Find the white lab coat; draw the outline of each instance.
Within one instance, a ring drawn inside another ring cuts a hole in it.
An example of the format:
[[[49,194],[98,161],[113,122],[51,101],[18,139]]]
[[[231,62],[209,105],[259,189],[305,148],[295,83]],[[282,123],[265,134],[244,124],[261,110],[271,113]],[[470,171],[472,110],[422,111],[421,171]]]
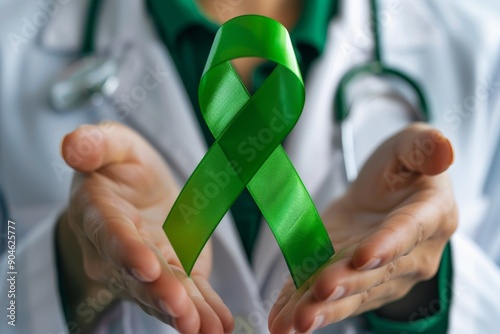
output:
[[[94,123],[107,119],[122,121],[137,129],[166,157],[181,186],[207,150],[190,104],[171,59],[158,37],[140,0],[106,0],[98,26],[97,52],[129,55],[120,75],[121,83],[112,100],[95,107],[85,107],[63,114],[55,113],[48,102],[49,90],[59,73],[78,58],[87,1],[56,0],[49,6],[33,1],[0,1],[0,186],[7,198],[11,219],[17,223],[16,327],[8,326],[6,318],[7,294],[5,257],[1,262],[0,333],[67,333],[57,286],[54,245],[55,220],[67,203],[72,174],[59,155],[59,147],[62,136],[83,123]],[[500,305],[497,289],[500,285],[500,234],[499,213],[500,152],[499,148],[500,94],[500,45],[497,33],[500,29],[500,3],[494,0],[475,2],[463,0],[422,1],[382,0],[380,6],[382,13],[383,54],[390,65],[404,70],[421,83],[428,97],[434,116],[432,122],[455,144],[456,160],[450,171],[460,209],[460,228],[452,239],[453,275],[453,293],[449,333],[491,333],[496,331]],[[340,76],[355,64],[370,59],[373,43],[368,31],[367,1],[351,0],[343,2],[340,17],[331,23],[325,52],[313,68],[307,83],[307,102],[301,119],[287,140],[286,149],[320,210],[345,190],[338,126],[332,123],[332,97]],[[236,333],[267,333],[267,313],[287,274],[286,265],[272,236],[264,224],[258,238],[252,267],[247,264],[236,231],[228,214],[215,231],[213,285],[236,317]],[[360,89],[378,93],[378,99],[360,104],[357,109],[370,109],[356,128],[356,153],[360,163],[381,139],[400,127],[406,116],[401,116],[402,104],[390,97],[388,86],[377,78]],[[171,328],[146,315],[134,304],[123,302],[113,310],[116,316],[100,327],[103,334],[112,328],[121,333],[172,333]],[[365,320],[357,316],[334,326],[339,333],[367,332]],[[91,302],[81,305],[81,314],[89,318],[94,315]],[[106,299],[104,292],[96,297],[98,303]],[[73,324],[69,324],[71,333],[78,333]]]

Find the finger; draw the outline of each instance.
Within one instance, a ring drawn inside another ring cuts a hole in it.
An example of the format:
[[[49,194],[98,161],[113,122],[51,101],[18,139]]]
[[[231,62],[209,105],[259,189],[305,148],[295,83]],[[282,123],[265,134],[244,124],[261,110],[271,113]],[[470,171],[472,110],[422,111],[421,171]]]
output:
[[[360,314],[359,310],[365,306],[366,311],[374,309],[381,306],[383,301],[386,303],[405,296],[399,292],[407,293],[410,289],[403,289],[408,283],[401,279],[392,281],[369,290],[330,302],[318,302],[316,299],[312,290],[308,291],[297,304],[293,312],[292,321],[293,327],[297,332],[304,333],[308,333],[333,323],[336,323],[354,315]]]
[[[141,152],[150,148],[143,139],[134,131],[129,128],[117,123],[113,123],[105,127],[97,125],[87,125],[81,126],[71,133],[65,136],[61,145],[62,156],[69,166],[81,172],[91,172],[109,164],[121,162],[136,161]]]
[[[165,235],[161,235],[165,242],[152,248],[156,251],[158,257],[164,262],[168,258],[172,258],[172,254],[176,257],[169,263],[176,277],[184,286],[200,317],[200,331],[203,333],[227,333],[232,332],[234,325],[231,313],[222,300],[212,288],[208,282],[206,276],[210,269],[200,266],[200,261],[192,273],[192,277],[188,278],[181,267],[181,265]],[[205,262],[211,263],[205,260],[211,256],[206,254],[210,252],[210,243],[208,243],[203,251],[204,253],[200,258],[204,257]],[[182,319],[176,319],[177,326],[181,326]],[[164,253],[168,254],[164,258]]]
[[[350,255],[353,251],[353,247],[344,248],[339,251],[331,258],[306,282],[297,290],[292,280],[290,279],[286,282],[270,312],[268,322],[269,329],[274,333],[278,333],[289,330],[291,325],[291,313],[296,304],[308,290],[313,288],[314,284],[324,269],[329,267],[333,264],[346,258],[350,259]]]
[[[147,314],[151,316],[156,318],[166,324],[171,326],[175,328],[176,327],[175,322],[175,318],[172,317],[162,312],[161,312],[154,308],[145,305],[140,303],[136,304]],[[196,332],[191,332],[194,333]]]
[[[270,311],[268,319],[268,328],[271,329],[274,321],[276,317],[287,304],[292,297],[296,291],[295,285],[290,278],[284,285],[278,297]]]
[[[343,259],[324,269],[309,292],[304,295],[297,304],[292,321],[296,330],[302,331],[312,326],[313,322],[320,323],[321,314],[325,316],[324,324],[340,321],[346,317],[359,314],[365,311],[375,309],[405,296],[415,283],[424,279],[428,279],[436,274],[439,263],[439,256],[429,257],[427,253],[437,254],[441,251],[440,244],[433,240],[424,244],[409,256],[403,257],[392,263],[381,268],[368,271],[359,271],[350,266],[348,258]],[[342,296],[333,298],[335,290],[338,286],[345,287],[345,291]]]
[[[308,329],[308,332],[321,326],[340,321],[356,312],[359,305],[363,305],[374,287],[385,286],[387,282],[394,280],[401,276],[409,275],[412,265],[415,261],[413,257],[410,258],[402,258],[395,262],[378,269],[367,271],[360,271],[353,268],[349,258],[343,259],[326,268],[320,275],[309,293],[305,294],[297,304],[293,319],[294,328],[299,332]]]
[[[330,302],[353,295],[358,294],[397,278],[412,274],[414,269],[418,268],[415,255],[414,256],[403,257],[380,268],[366,271],[361,271],[354,268],[350,258],[343,259],[335,263],[322,271],[315,282],[312,288],[313,293],[317,301],[325,301]]]
[[[341,321],[352,315],[364,301],[364,298],[368,298],[368,293],[354,295],[332,302],[318,302],[314,296],[313,292],[311,290],[304,294],[292,312],[290,328],[299,333],[310,333],[329,324]]]
[[[292,317],[293,311],[297,303],[307,291],[308,285],[304,284],[290,296],[287,303],[283,306],[270,325],[270,330],[272,334],[279,334],[284,333],[288,334],[293,328],[292,321]]]
[[[200,326],[200,320],[197,309],[187,293],[185,288],[179,281],[167,264],[163,260],[156,249],[152,249],[159,258],[159,262],[162,263],[162,271],[160,277],[156,280],[150,283],[140,281],[128,274],[126,270],[112,266],[107,262],[100,260],[92,262],[94,267],[98,267],[100,276],[105,282],[113,281],[118,290],[114,292],[119,294],[124,298],[133,300],[147,313],[155,317],[164,322],[180,329],[185,333],[198,333]],[[82,249],[97,253],[94,247],[88,247],[86,246]],[[89,243],[91,242],[83,238],[84,242]],[[98,254],[93,257],[98,257]]]
[[[234,328],[234,321],[231,313],[217,293],[213,289],[207,280],[200,276],[195,276],[194,274],[192,278],[208,305],[210,306],[219,318],[223,328],[224,333],[232,333]]]
[[[368,270],[380,267],[394,261],[398,258],[408,254],[417,246],[432,237],[447,240],[454,230],[456,226],[453,219],[447,218],[454,214],[453,206],[441,200],[441,197],[435,196],[431,197],[425,192],[420,192],[408,200],[410,203],[392,212],[375,232],[362,241],[355,251],[352,260],[354,267],[360,270]]]
[[[380,308],[382,306],[402,298],[413,288],[412,280],[404,277],[395,279],[366,291],[337,300],[329,302],[317,302],[312,291],[305,294],[293,312],[293,328],[298,332],[308,332],[343,320],[349,317],[361,314],[368,311]]]
[[[142,282],[138,280],[129,281],[127,285],[129,295],[134,298],[142,304],[152,307],[161,312],[175,318],[186,316],[194,317],[197,313],[193,303],[190,298],[183,284],[178,279],[174,273],[167,264],[162,264],[162,271],[160,277],[156,280],[152,282]]]
[[[304,295],[293,310],[291,320],[291,326],[297,333],[309,333],[332,323],[340,321],[348,317],[354,312],[355,312],[361,303],[362,298],[359,294],[338,300],[334,302],[318,302],[314,296],[313,292],[310,290]]]
[[[128,284],[130,294],[139,304],[143,305],[143,309],[151,309],[146,313],[155,315],[161,320],[170,324],[177,328],[181,333],[197,333],[200,331],[201,317],[197,307],[191,297],[185,286],[179,278],[186,275],[179,270],[171,268],[164,260],[159,250],[154,249],[162,268],[162,273],[158,279],[149,283],[134,281]]]
[[[95,248],[102,259],[112,264],[118,268],[124,268],[132,275],[143,282],[150,282],[158,279],[161,273],[161,266],[154,253],[144,242],[136,227],[141,225],[141,217],[131,205],[115,195],[103,193],[102,197],[94,197],[81,200],[71,216],[81,218],[81,223],[71,219],[70,224],[77,236],[87,238]],[[100,205],[93,204],[96,200]]]
[[[319,302],[315,299],[314,294],[310,291],[304,295],[302,299],[293,312],[292,323],[294,330],[301,333],[308,333],[320,328],[324,327],[330,324],[339,322],[351,316],[360,314],[359,310],[365,305],[367,305],[366,311],[374,309],[376,305],[381,306],[377,303],[373,303],[374,298],[373,293],[377,288],[377,294],[376,298],[382,300],[395,300],[397,294],[396,290],[401,286],[401,282],[392,281],[396,284],[391,284],[390,293],[387,290],[386,284],[373,289],[367,290],[362,293],[354,295],[331,302]],[[387,294],[387,298],[383,297],[384,293]]]
[[[224,331],[222,323],[217,314],[204,299],[203,295],[198,288],[192,279],[186,276],[184,272],[180,269],[173,271],[184,286],[189,296],[193,302],[197,310],[200,317],[200,333],[223,333]],[[180,323],[176,321],[176,325],[180,326]]]

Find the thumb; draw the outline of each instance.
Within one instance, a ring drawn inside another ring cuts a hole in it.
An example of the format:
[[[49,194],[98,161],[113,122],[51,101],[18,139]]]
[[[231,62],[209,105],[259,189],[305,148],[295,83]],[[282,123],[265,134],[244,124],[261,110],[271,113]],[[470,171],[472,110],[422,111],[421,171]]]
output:
[[[367,169],[361,173],[355,184],[357,192],[357,200],[361,199],[364,206],[381,213],[385,212],[387,216],[375,232],[366,237],[359,245],[353,255],[352,263],[356,268],[371,269],[381,266],[409,253],[419,244],[444,230],[453,232],[454,228],[447,228],[440,220],[442,216],[452,217],[455,207],[448,178],[443,176],[434,176],[446,171],[453,161],[454,155],[450,141],[439,131],[424,123],[415,123],[387,140],[370,158],[366,165]],[[431,193],[437,195],[430,197],[428,189],[438,190]],[[361,196],[367,192],[370,196]],[[374,188],[373,193],[368,190]]]
[[[126,126],[116,123],[106,123],[98,125],[84,125],[79,127],[75,130],[64,137],[61,146],[61,153],[63,158],[69,166],[80,172],[91,172],[110,164],[121,162],[128,162],[137,161],[140,154],[142,145],[147,145],[138,134]]]
[[[454,158],[454,154],[452,146],[449,140],[438,130],[425,123],[417,123],[412,125],[395,136],[393,140],[395,146],[394,155],[394,162],[390,169],[396,172],[402,169],[406,169],[417,174],[436,175],[446,171],[453,162]]]
[[[439,174],[447,170],[454,160],[454,154],[452,146],[449,140],[438,130],[425,123],[414,123],[389,139],[380,146],[371,156],[366,163],[353,187],[360,186],[366,189],[366,185],[374,186],[377,189],[383,189],[393,191],[397,190],[409,185],[417,178],[421,175],[427,175],[431,176]]]

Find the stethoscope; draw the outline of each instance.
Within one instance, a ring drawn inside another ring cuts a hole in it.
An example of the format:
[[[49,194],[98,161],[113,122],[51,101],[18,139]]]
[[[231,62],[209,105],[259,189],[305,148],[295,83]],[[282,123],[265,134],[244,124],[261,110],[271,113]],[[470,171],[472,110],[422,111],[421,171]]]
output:
[[[386,66],[382,58],[381,37],[379,26],[378,7],[376,0],[370,0],[370,14],[373,21],[374,57],[373,61],[353,67],[342,77],[334,96],[334,101],[333,114],[335,123],[340,125],[341,144],[344,158],[345,173],[348,181],[351,182],[357,178],[358,172],[354,147],[354,130],[350,113],[352,105],[348,100],[347,94],[349,86],[357,79],[362,76],[371,75],[389,77],[399,80],[406,84],[414,91],[419,108],[409,108],[414,112],[415,121],[429,122],[430,117],[430,113],[428,104],[422,89],[418,83],[407,74],[399,70]]]
[[[120,83],[118,75],[120,64],[120,60],[118,57],[109,55],[97,55],[94,51],[95,33],[102,2],[101,0],[90,0],[88,9],[81,50],[82,58],[64,70],[57,79],[50,92],[50,101],[53,108],[58,112],[63,113],[85,105],[90,102],[95,105],[99,105],[105,99],[112,96],[117,89]]]
[[[83,58],[65,71],[51,90],[51,101],[55,110],[62,111],[74,109],[90,101],[101,101],[115,92],[120,83],[117,73],[121,62],[115,57],[93,55],[94,37],[101,0],[91,0],[87,16],[87,24],[83,41],[82,50]],[[373,21],[374,55],[373,61],[356,66],[343,75],[334,96],[333,110],[334,122],[340,126],[341,146],[343,153],[346,178],[350,182],[356,179],[358,172],[354,147],[354,130],[350,114],[353,104],[349,102],[347,94],[350,86],[360,77],[368,75],[393,78],[405,83],[414,91],[419,108],[410,108],[414,113],[415,121],[429,122],[430,113],[428,104],[422,89],[416,81],[404,72],[390,67],[385,64],[382,57],[381,38],[379,26],[378,7],[377,0],[370,0],[370,14]]]

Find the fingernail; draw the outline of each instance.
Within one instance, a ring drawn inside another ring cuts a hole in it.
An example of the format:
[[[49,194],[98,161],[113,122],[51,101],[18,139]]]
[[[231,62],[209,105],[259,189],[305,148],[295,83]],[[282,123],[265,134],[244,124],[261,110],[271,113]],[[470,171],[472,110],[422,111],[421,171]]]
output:
[[[142,273],[138,270],[134,268],[131,268],[130,271],[131,275],[138,280],[142,282],[146,282],[148,281]]]
[[[369,270],[373,269],[378,266],[381,262],[381,259],[379,258],[372,258],[362,266],[357,269],[360,270]]]
[[[455,160],[455,156],[453,147],[450,140],[447,137],[446,139],[447,143],[449,147],[451,154],[449,165],[453,164],[454,160]]]
[[[317,315],[312,325],[308,331],[309,332],[311,332],[321,327],[323,324],[325,318],[324,315]]]
[[[67,136],[66,134],[60,142],[59,145],[59,149],[60,157],[64,157],[63,146],[64,141]]]
[[[300,332],[300,334],[310,333],[319,328],[323,325],[324,319],[324,315],[317,315],[314,320],[311,326],[304,332]],[[295,332],[295,330],[291,330],[293,331],[294,334]]]
[[[164,313],[173,317],[175,317],[174,313],[170,307],[162,300],[160,300],[159,299],[158,304],[160,308]]]
[[[345,288],[342,286],[337,286],[327,299],[328,302],[334,301],[338,299],[343,296],[344,292],[345,292]]]
[[[438,130],[434,130],[433,135],[433,140],[438,143],[442,143],[448,140],[442,132]]]

